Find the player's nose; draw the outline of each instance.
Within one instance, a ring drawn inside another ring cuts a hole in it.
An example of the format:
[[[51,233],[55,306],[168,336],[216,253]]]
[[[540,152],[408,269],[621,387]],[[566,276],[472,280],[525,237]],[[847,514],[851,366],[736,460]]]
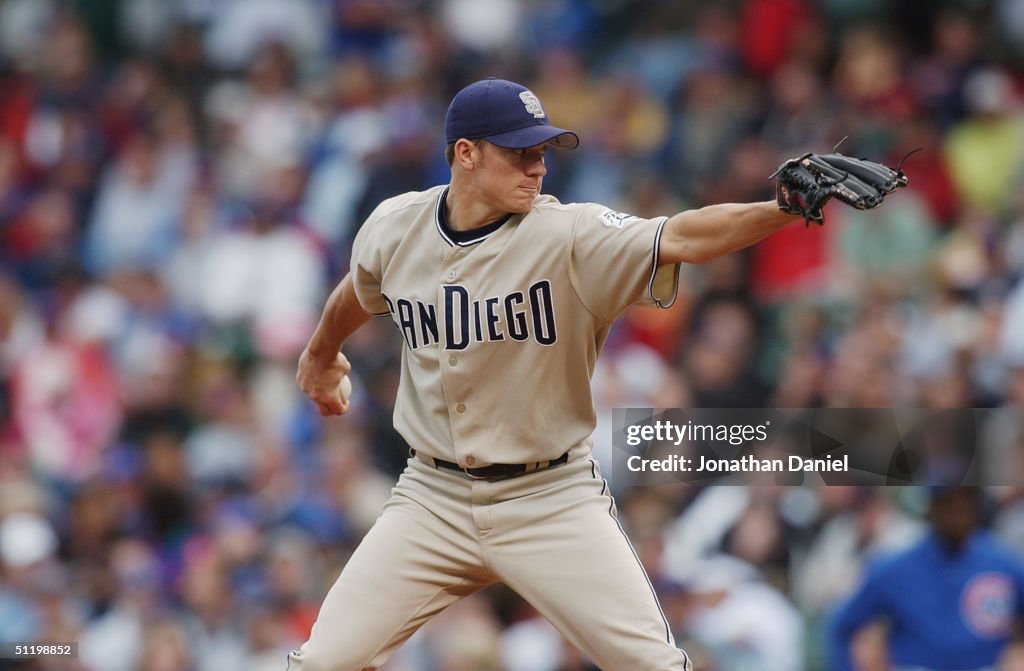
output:
[[[547,171],[543,156],[542,156],[528,162],[526,174],[532,177],[542,177],[546,175]]]

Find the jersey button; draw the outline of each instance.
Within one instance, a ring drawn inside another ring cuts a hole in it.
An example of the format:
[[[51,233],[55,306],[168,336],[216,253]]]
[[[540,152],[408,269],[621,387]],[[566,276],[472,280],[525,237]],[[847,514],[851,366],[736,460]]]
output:
[[[448,362],[450,366],[456,366],[457,362],[457,358],[453,356],[449,358]]]
[[[474,457],[472,456],[467,456],[465,460],[465,461],[468,466],[472,466],[474,465],[476,461]]]
[[[464,403],[458,403],[456,407],[456,411],[461,414],[465,412],[466,407]]]
[[[449,279],[453,279],[456,277],[456,273],[453,269],[447,273],[447,278]]]

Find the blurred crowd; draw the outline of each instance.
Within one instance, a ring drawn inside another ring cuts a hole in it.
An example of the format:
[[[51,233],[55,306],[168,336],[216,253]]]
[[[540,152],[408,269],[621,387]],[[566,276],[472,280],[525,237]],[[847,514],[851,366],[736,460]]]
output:
[[[614,328],[596,374],[597,454],[609,459],[612,407],[1021,407],[1024,396],[1024,0],[732,0],[721,2],[638,0],[0,0],[0,640],[79,641],[80,659],[44,667],[103,671],[284,670],[286,651],[303,642],[326,590],[388,495],[409,449],[390,425],[401,343],[388,319],[373,320],[346,345],[356,385],[351,415],[324,422],[294,384],[294,366],[328,292],[347,270],[349,246],[361,222],[382,198],[448,181],[440,125],[450,96],[473,80],[495,75],[530,85],[555,123],[580,132],[579,150],[550,153],[545,190],[565,201],[594,201],[643,217],[714,203],[774,198],[769,175],[785,157],[833,149],[896,164],[906,152],[910,185],[871,213],[829,205],[824,228],[794,225],[751,249],[684,271],[678,303],[669,311],[632,310]],[[824,669],[821,616],[856,583],[867,557],[911,543],[923,527],[918,491],[851,487],[663,487],[613,483],[624,523],[658,588],[679,640],[711,671]],[[495,588],[459,603],[415,636],[387,668],[391,671],[557,671],[590,667],[510,591]],[[1003,486],[991,488],[985,522],[1024,557],[1023,421],[1005,413],[983,429]]]

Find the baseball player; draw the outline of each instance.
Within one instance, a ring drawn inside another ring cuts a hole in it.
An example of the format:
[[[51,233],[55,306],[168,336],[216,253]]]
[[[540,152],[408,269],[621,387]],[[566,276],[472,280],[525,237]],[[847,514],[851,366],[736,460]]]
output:
[[[851,656],[851,641],[858,630],[874,621],[887,620],[889,660],[896,671],[992,671],[1024,618],[1024,570],[1017,558],[980,530],[980,491],[975,487],[932,488],[929,509],[931,532],[910,549],[872,564],[860,586],[833,614],[829,628],[830,670],[843,671],[854,668]]]
[[[598,666],[609,671],[690,670],[690,660],[676,645],[647,576],[616,518],[616,508],[590,448],[596,418],[588,383],[613,320],[632,304],[669,307],[675,299],[680,263],[700,263],[753,244],[794,220],[793,213],[817,215],[828,194],[780,194],[778,201],[717,205],[654,219],[639,218],[595,204],[564,204],[541,192],[548,148],[572,149],[580,142],[575,132],[551,126],[538,97],[519,84],[492,78],[466,86],[452,101],[444,121],[451,183],[385,200],[368,218],[354,241],[350,271],[329,297],[321,320],[299,362],[297,382],[324,415],[342,415],[349,407],[340,385],[351,367],[340,349],[347,338],[373,316],[389,317],[405,339],[394,424],[412,448],[410,459],[380,517],[352,555],[324,601],[308,642],[290,654],[290,671],[354,671],[377,668],[426,621],[452,603],[495,582],[503,582],[529,602]]]

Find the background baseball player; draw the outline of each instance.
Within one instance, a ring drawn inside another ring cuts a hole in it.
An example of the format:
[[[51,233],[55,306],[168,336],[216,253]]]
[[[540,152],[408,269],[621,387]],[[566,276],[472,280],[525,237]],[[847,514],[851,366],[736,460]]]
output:
[[[563,204],[541,193],[548,147],[575,148],[577,134],[551,125],[537,97],[521,85],[493,78],[468,85],[452,101],[444,120],[451,184],[386,200],[372,213],[355,240],[350,271],[331,295],[320,322],[299,362],[298,382],[324,415],[344,414],[348,406],[339,384],[350,368],[339,347],[372,315],[389,315],[405,340],[394,422],[414,452],[379,520],[350,559],[325,600],[309,640],[290,657],[293,669],[357,670],[377,667],[425,621],[458,599],[498,581],[517,591],[602,669],[691,669],[687,655],[677,648],[647,576],[616,520],[615,507],[589,449],[595,418],[588,382],[612,321],[633,303],[669,307],[675,298],[680,263],[699,263],[755,243],[793,221],[793,213],[821,222],[821,207],[847,175],[819,179],[816,170],[830,168],[815,156],[781,166],[778,201],[722,205],[646,220],[593,204]],[[867,206],[880,204],[884,189]]]
[[[994,669],[1024,615],[1024,572],[1017,557],[980,529],[980,491],[977,487],[932,488],[929,506],[930,533],[910,549],[879,560],[870,567],[861,585],[837,610],[831,624],[831,656],[829,668],[839,671],[855,668],[850,649],[855,634],[869,623],[887,620],[889,661],[894,668],[922,671],[979,671]]]

